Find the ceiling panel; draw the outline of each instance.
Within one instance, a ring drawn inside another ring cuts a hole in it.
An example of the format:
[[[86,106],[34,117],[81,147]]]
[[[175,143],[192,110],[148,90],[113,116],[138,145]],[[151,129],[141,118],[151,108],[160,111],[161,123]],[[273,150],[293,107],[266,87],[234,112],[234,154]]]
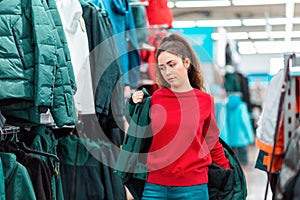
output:
[[[279,41],[277,40],[286,41],[300,41],[300,0],[283,1],[284,3],[279,4],[265,5],[237,6],[233,5],[231,0],[219,0],[230,2],[229,6],[215,7],[182,8],[179,8],[175,6],[172,9],[174,16],[174,21],[190,21],[206,20],[210,22],[209,20],[217,20],[236,19],[241,20],[241,22],[245,19],[261,19],[265,20],[265,24],[254,26],[246,26],[242,22],[239,26],[232,26],[232,24],[224,27],[228,33],[243,32],[253,36],[252,32],[266,32],[270,33],[268,38],[265,38],[264,40],[272,41]],[[286,10],[287,5],[285,2],[292,2],[292,6],[293,10]],[[259,41],[263,40],[263,39],[259,38],[255,39],[249,37],[246,41]],[[285,32],[287,27],[286,24],[287,22],[292,28],[289,32]],[[291,19],[287,19],[286,16],[292,14],[293,22]],[[179,0],[169,0],[175,5]],[[281,0],[267,0],[268,1],[273,3]],[[278,25],[279,19],[280,18],[282,22]],[[254,2],[252,0],[244,1],[247,2]],[[266,0],[259,0],[259,4],[260,3]],[[235,39],[237,40],[241,40],[245,41],[245,39]],[[299,35],[298,32],[290,33],[294,31],[299,31]],[[180,0],[182,2],[188,0]],[[286,36],[291,36],[291,40],[289,37]],[[300,52],[300,46],[299,49]]]

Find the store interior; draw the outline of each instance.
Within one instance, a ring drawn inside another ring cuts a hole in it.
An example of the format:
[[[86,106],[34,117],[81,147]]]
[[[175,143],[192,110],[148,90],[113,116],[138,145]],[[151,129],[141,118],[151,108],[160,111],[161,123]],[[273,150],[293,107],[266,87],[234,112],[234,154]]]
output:
[[[220,133],[220,137],[232,148],[239,160],[247,182],[247,200],[272,199],[274,187],[284,191],[299,191],[287,187],[287,180],[299,178],[300,165],[291,161],[300,161],[300,150],[296,144],[289,145],[291,141],[299,141],[299,130],[300,31],[300,0],[93,0],[15,0],[0,0],[0,129],[1,133],[0,158],[0,199],[20,199],[26,194],[29,199],[81,200],[85,199],[132,200],[133,196],[115,168],[130,122],[125,116],[125,103],[135,91],[145,88],[150,95],[158,88],[155,75],[156,62],[155,53],[163,38],[172,33],[178,33],[184,36],[192,46],[200,61],[200,70],[203,75],[206,91],[214,97],[216,120]],[[14,165],[20,166],[21,175],[16,177],[12,172],[13,181],[8,181],[9,166]],[[293,163],[293,175],[289,174],[289,163]],[[298,159],[285,156],[289,150],[293,152],[287,155],[296,155]],[[144,143],[138,143],[137,149],[142,150]],[[35,178],[35,166],[41,166]],[[282,198],[283,193],[278,193],[278,200]],[[16,183],[23,184],[16,188]]]

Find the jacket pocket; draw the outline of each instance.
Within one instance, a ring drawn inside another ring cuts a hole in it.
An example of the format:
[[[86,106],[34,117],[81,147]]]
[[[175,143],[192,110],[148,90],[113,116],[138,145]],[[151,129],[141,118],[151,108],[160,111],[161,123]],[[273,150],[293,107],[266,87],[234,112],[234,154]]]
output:
[[[22,64],[24,70],[25,68],[26,70],[26,67],[24,57],[21,50],[19,43],[19,41],[17,37],[16,31],[15,31],[14,27],[12,27],[12,31],[14,42],[16,46],[18,54]]]
[[[74,111],[73,107],[74,105],[73,96],[69,94],[65,93],[67,94],[64,94],[64,98],[66,106],[67,116],[70,117],[74,117]]]

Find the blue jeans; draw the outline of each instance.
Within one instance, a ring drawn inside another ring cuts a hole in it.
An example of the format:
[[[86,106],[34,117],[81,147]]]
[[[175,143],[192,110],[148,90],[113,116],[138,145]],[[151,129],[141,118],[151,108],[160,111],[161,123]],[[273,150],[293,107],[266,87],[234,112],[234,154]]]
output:
[[[144,189],[143,194],[142,200],[209,200],[208,189],[207,184],[196,185],[192,186],[166,186],[154,184],[146,182]]]

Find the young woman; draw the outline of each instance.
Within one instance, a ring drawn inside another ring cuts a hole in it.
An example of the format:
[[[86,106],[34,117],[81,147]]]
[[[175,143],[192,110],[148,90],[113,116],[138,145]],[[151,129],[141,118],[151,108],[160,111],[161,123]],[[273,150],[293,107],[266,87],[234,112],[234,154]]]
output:
[[[208,167],[213,162],[225,168],[230,168],[228,161],[224,154],[222,146],[218,140],[219,132],[214,115],[214,106],[213,97],[206,93],[203,83],[203,78],[200,72],[200,63],[188,41],[179,34],[172,34],[164,39],[157,51],[156,58],[157,66],[156,70],[157,82],[161,87],[152,94],[150,111],[151,125],[153,133],[153,138],[151,146],[147,156],[148,178],[143,193],[143,200],[158,199],[169,199],[208,200]],[[144,94],[142,91],[136,91],[132,96],[132,102],[136,104],[142,102]]]

